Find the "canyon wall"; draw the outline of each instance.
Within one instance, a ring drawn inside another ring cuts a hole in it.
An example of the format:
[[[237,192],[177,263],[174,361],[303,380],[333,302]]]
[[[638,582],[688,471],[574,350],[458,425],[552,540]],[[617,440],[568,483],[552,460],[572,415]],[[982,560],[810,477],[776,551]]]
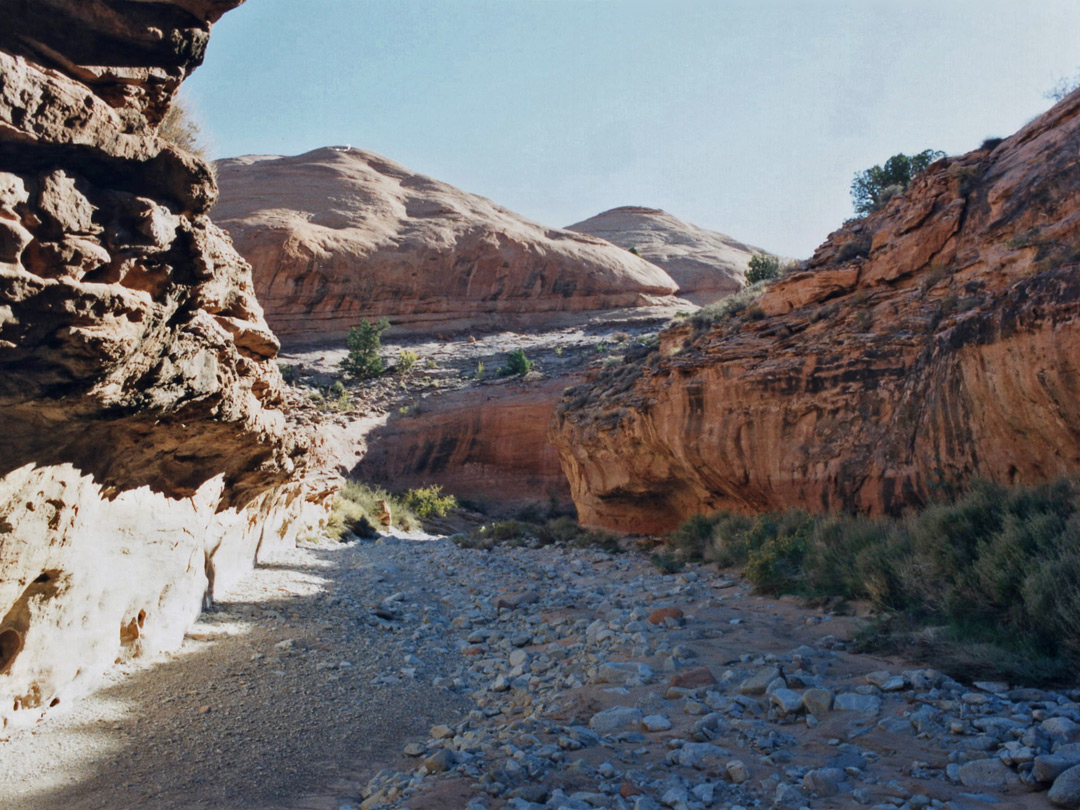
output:
[[[1025,485],[1080,472],[1080,163],[1080,95],[1075,93],[1011,137],[965,155],[939,160],[881,210],[837,230],[802,268],[774,284],[745,309],[677,325],[663,334],[659,350],[646,360],[613,369],[566,393],[551,431],[582,518],[588,524],[629,531],[666,532],[691,515],[721,509],[749,512],[797,507],[819,512],[838,510],[883,514],[926,503],[978,477]]]
[[[679,304],[676,284],[662,269],[603,240],[565,230],[543,227],[487,200],[413,171],[373,153],[349,147],[328,147],[293,157],[247,156],[217,162],[221,195],[213,216],[231,235],[239,251],[253,266],[256,291],[271,326],[287,348],[340,342],[359,321],[388,317],[398,333],[468,329],[476,332],[574,323],[583,313],[638,306]]]
[[[459,497],[492,504],[502,509],[520,508],[529,504],[570,503],[570,490],[558,456],[548,437],[548,424],[565,388],[581,381],[581,373],[569,373],[542,380],[507,381],[450,391],[424,399],[421,411],[392,415],[385,424],[374,429],[364,438],[370,449],[352,473],[357,478],[397,489],[438,484]]]
[[[177,86],[202,60],[212,23],[241,0],[175,0],[164,2],[9,0],[0,3],[4,25],[0,31],[0,422],[5,437],[0,446],[0,725],[33,719],[91,687],[107,667],[126,657],[175,647],[204,604],[277,546],[320,519],[332,485],[304,472],[313,446],[287,423],[275,357],[278,347],[255,298],[249,268],[207,216],[217,192],[209,166],[156,135]]]

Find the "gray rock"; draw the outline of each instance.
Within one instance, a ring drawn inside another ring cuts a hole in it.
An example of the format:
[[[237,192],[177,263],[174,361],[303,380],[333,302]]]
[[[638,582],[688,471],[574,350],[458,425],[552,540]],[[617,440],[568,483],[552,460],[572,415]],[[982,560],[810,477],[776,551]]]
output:
[[[771,682],[777,679],[780,675],[780,671],[775,667],[767,667],[749,678],[743,681],[738,688],[739,693],[745,695],[763,695]]]
[[[1080,764],[1070,768],[1059,775],[1055,780],[1048,794],[1048,799],[1053,803],[1059,806],[1073,809],[1080,808]]]
[[[747,767],[743,761],[737,759],[727,762],[725,768],[726,772],[730,780],[735,784],[740,784],[750,779],[750,773]]]
[[[626,684],[632,681],[643,683],[652,677],[653,673],[652,669],[645,664],[634,662],[619,662],[617,663],[603,663],[598,667],[596,680],[600,683]]]
[[[823,798],[835,796],[844,790],[846,779],[846,774],[842,769],[831,767],[814,769],[808,772],[803,779],[802,788]]]
[[[1080,741],[1080,724],[1064,717],[1055,717],[1045,720],[1041,725],[1041,729],[1050,740],[1052,745],[1062,745]]]
[[[1066,770],[1080,764],[1080,757],[1068,757],[1055,754],[1037,756],[1034,760],[1033,775],[1038,782],[1047,783],[1052,783]]]
[[[776,707],[780,716],[785,716],[789,714],[794,714],[801,710],[803,705],[801,695],[795,691],[785,688],[778,688],[771,693],[770,698],[770,704]]]
[[[802,696],[802,704],[806,711],[813,715],[820,717],[832,709],[834,701],[834,695],[830,690],[822,688],[814,688],[806,691]]]
[[[598,733],[604,734],[631,728],[639,728],[644,717],[640,709],[631,707],[617,706],[593,715],[589,722],[589,727]]]
[[[691,767],[700,770],[721,771],[725,766],[730,753],[723,749],[710,743],[686,743],[683,747],[677,750],[674,757],[677,764],[687,767]]]
[[[669,730],[672,726],[672,722],[665,715],[648,715],[643,718],[642,724],[647,731],[654,732]]]
[[[998,758],[976,759],[960,766],[956,776],[965,787],[988,790],[999,790],[1018,781],[1017,775]]]
[[[447,749],[441,749],[423,761],[423,769],[428,773],[439,773],[448,771],[453,767],[456,761],[453,752]]]
[[[799,810],[806,802],[806,797],[798,790],[789,784],[783,783],[778,785],[775,792],[772,806],[778,810]]]
[[[863,695],[855,693],[848,693],[835,696],[834,709],[841,711],[852,711],[869,716],[876,716],[881,710],[882,701],[879,697],[872,695]]]

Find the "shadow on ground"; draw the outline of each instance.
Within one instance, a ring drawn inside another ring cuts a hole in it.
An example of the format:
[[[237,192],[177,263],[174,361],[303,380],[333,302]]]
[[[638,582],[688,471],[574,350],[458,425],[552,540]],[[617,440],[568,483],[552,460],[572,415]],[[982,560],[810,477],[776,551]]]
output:
[[[404,742],[425,737],[433,720],[445,721],[461,713],[466,700],[422,680],[403,677],[396,683],[376,682],[376,676],[401,672],[404,656],[401,646],[413,629],[402,622],[372,623],[370,607],[392,589],[410,585],[394,579],[403,573],[381,568],[375,550],[352,547],[330,550],[296,550],[289,562],[262,566],[238,588],[235,596],[205,613],[179,654],[116,679],[70,713],[0,743],[6,774],[0,778],[0,805],[7,810],[84,810],[138,808],[201,810],[243,810],[247,808],[337,808],[380,768],[399,764]],[[455,658],[446,650],[446,661],[426,662],[451,668]]]

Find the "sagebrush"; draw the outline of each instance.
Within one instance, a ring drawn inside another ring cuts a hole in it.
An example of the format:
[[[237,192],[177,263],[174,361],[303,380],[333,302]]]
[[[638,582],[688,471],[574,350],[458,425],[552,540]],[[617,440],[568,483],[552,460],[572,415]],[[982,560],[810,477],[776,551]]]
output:
[[[1080,664],[1080,486],[1072,479],[1039,487],[1015,489],[980,481],[952,502],[934,504],[904,518],[872,519],[845,515],[813,516],[797,511],[746,516],[723,512],[690,519],[668,537],[667,545],[679,558],[743,566],[745,576],[762,592],[869,601],[881,614],[883,634],[910,633],[936,627],[935,645],[957,672],[1006,671],[1030,681],[1052,680]],[[964,640],[983,650],[977,657],[963,653]],[[987,654],[985,644],[996,645],[997,653]]]

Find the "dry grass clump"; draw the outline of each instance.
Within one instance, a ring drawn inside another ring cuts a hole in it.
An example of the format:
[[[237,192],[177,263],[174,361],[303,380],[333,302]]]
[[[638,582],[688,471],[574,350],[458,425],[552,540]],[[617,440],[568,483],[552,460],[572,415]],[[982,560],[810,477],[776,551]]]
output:
[[[391,493],[380,487],[349,480],[338,494],[327,529],[329,534],[340,541],[346,539],[350,532],[360,538],[373,538],[378,536],[378,531],[384,511],[380,500],[389,508],[393,526],[406,531],[410,531],[421,527],[423,521],[444,516],[458,504],[453,495],[443,495],[441,486],[435,485],[411,489],[400,493]]]
[[[564,545],[577,548],[599,548],[613,553],[621,550],[616,536],[607,532],[581,527],[572,517],[564,516],[551,519],[541,524],[520,520],[505,520],[486,524],[466,535],[454,536],[455,542],[461,547],[488,550],[504,545],[511,547],[538,547],[550,545]]]

